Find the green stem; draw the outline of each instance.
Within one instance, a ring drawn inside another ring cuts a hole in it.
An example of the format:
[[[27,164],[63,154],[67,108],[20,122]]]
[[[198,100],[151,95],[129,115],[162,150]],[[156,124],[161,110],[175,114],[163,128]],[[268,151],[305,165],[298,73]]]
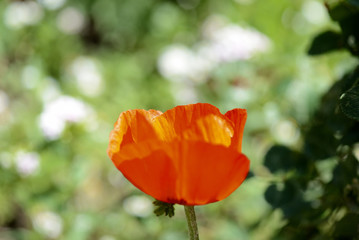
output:
[[[190,240],[199,240],[198,228],[197,227],[196,217],[195,213],[194,206],[184,206],[186,216],[188,225],[188,228],[189,232]]]

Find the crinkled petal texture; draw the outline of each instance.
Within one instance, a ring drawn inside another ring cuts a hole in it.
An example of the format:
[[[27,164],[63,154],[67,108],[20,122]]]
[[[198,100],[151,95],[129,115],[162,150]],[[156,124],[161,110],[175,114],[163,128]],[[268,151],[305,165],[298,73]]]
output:
[[[163,113],[155,110],[131,110],[121,113],[110,135],[110,141],[108,149],[108,154],[116,166],[131,183],[144,192],[161,201],[186,205],[201,205],[222,200],[232,193],[244,180],[249,170],[249,161],[245,155],[241,153],[242,137],[247,114],[245,109],[234,109],[223,115],[217,108],[209,104],[198,103],[176,107]]]

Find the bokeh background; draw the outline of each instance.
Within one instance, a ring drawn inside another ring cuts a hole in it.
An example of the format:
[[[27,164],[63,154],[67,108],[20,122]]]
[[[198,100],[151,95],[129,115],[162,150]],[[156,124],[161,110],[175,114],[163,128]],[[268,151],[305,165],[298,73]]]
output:
[[[302,129],[318,109],[322,95],[328,91],[334,82],[354,67],[357,62],[348,52],[342,51],[314,57],[307,54],[314,36],[326,29],[340,30],[339,25],[332,21],[322,1],[310,0],[145,0],[30,0],[18,1],[2,0],[0,4],[0,240],[27,239],[74,239],[123,240],[143,239],[176,240],[187,238],[187,227],[182,206],[176,206],[176,216],[170,219],[153,215],[152,198],[144,194],[131,185],[114,166],[106,154],[109,134],[120,112],[136,108],[166,110],[178,105],[204,101],[216,105],[223,113],[233,108],[247,108],[248,119],[244,134],[243,151],[251,160],[251,173],[247,180],[228,198],[220,202],[196,207],[200,234],[203,239],[233,240],[238,239],[281,239],[276,237],[290,220],[287,213],[279,206],[288,199],[272,191],[284,188],[273,184],[281,183],[293,173],[275,174],[267,153],[272,148],[272,155],[279,156],[289,149],[300,150],[304,144]],[[310,182],[310,191],[304,196],[314,209],[324,192],[318,184]],[[336,159],[321,161],[318,166],[324,181],[330,182]],[[341,207],[329,221],[336,222],[345,215]],[[353,155],[359,157],[359,145],[353,145]],[[293,192],[284,182],[285,197]],[[309,217],[298,221],[298,225],[310,221]],[[272,145],[280,145],[274,151]],[[326,231],[325,226],[317,229]]]

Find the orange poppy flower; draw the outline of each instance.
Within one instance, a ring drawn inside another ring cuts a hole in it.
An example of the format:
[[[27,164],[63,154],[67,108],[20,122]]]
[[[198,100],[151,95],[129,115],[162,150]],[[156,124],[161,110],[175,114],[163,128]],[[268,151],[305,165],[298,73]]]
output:
[[[241,147],[243,132],[247,114],[245,109],[234,109],[223,115],[215,106],[203,103],[199,103],[182,106],[178,106],[163,113],[156,110],[131,110],[121,113],[110,135],[110,142],[107,152],[115,165],[131,183],[144,192],[158,200],[169,203],[175,203],[185,205],[202,205],[222,200],[231,194],[244,180],[249,170],[249,161],[245,155],[241,153]]]

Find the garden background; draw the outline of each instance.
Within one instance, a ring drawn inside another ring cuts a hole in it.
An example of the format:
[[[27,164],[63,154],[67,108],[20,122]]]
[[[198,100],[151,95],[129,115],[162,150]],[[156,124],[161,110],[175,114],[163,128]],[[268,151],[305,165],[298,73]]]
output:
[[[196,208],[201,239],[353,239],[358,236],[359,214],[359,187],[358,170],[359,148],[358,85],[359,71],[356,67],[359,50],[359,0],[334,0],[325,2],[312,0],[108,0],[30,0],[18,1],[2,0],[0,4],[0,240],[27,239],[74,239],[125,240],[142,239],[176,240],[187,238],[187,228],[183,208],[177,208],[174,218],[156,217],[153,213],[152,199],[132,186],[114,166],[106,153],[110,131],[120,112],[136,108],[166,110],[178,105],[199,102],[208,102],[218,107],[223,113],[234,108],[247,108],[248,114],[242,149],[251,161],[251,170],[247,180],[228,199]]]

